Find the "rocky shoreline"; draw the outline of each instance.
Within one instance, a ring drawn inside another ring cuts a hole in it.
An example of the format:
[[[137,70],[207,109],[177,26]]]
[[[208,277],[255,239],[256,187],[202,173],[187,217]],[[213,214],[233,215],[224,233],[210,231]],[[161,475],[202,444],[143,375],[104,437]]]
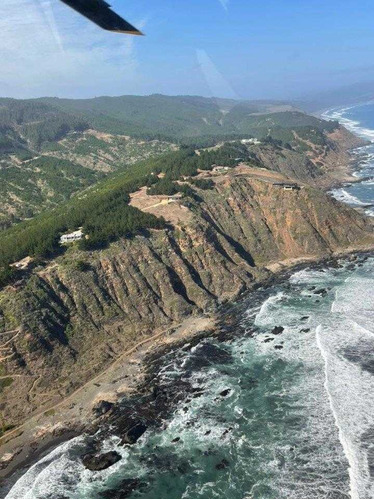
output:
[[[162,431],[165,427],[165,423],[180,402],[203,396],[203,392],[186,381],[166,385],[160,381],[160,368],[165,362],[165,358],[172,355],[179,349],[190,349],[205,339],[214,338],[219,341],[231,339],[240,328],[236,320],[239,311],[250,298],[254,305],[263,301],[270,288],[285,281],[295,272],[308,268],[319,270],[329,267],[341,267],[341,260],[350,260],[353,267],[373,254],[374,249],[363,251],[341,254],[313,261],[309,261],[278,269],[271,277],[254,285],[251,289],[243,292],[236,302],[223,305],[217,309],[214,323],[208,322],[209,328],[184,334],[170,342],[162,343],[137,353],[137,368],[143,374],[129,391],[118,396],[117,400],[99,399],[85,418],[86,423],[76,421],[46,434],[41,440],[27,443],[27,435],[20,439],[29,455],[25,457],[17,453],[9,463],[0,470],[0,497],[5,496],[12,486],[27,469],[58,446],[81,434],[87,436],[86,445],[82,449],[81,460],[89,470],[103,470],[112,466],[119,459],[115,451],[103,453],[99,451],[101,443],[111,435],[117,435],[121,440],[121,446],[132,446],[150,428]],[[119,490],[105,492],[103,498],[124,498],[140,485],[135,478],[132,482],[126,479]],[[218,350],[206,354],[213,359],[226,355]],[[220,397],[224,398],[228,395],[223,391]],[[314,293],[324,293],[318,290]]]

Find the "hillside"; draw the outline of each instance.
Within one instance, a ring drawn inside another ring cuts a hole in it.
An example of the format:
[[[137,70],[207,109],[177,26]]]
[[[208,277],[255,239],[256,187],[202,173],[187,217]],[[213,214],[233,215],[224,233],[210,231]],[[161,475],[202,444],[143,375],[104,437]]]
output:
[[[0,295],[0,324],[2,332],[2,356],[1,365],[3,385],[0,397],[7,404],[2,406],[4,420],[9,426],[20,422],[31,412],[52,405],[111,363],[126,349],[158,328],[166,328],[194,313],[212,311],[219,303],[233,299],[260,279],[269,275],[266,266],[291,259],[322,258],[341,251],[364,248],[374,244],[374,235],[366,220],[356,212],[312,188],[306,187],[298,191],[287,192],[270,181],[240,170],[214,177],[210,189],[193,188],[198,196],[178,201],[169,206],[169,214],[175,214],[178,210],[185,215],[173,226],[152,230],[147,234],[123,239],[103,250],[84,252],[74,247],[45,266],[37,267],[20,285],[5,288]]]
[[[46,104],[34,101],[19,101],[12,99],[0,99],[0,229],[8,226],[20,219],[29,218],[43,210],[51,208],[71,198],[71,196],[93,184],[111,172],[124,168],[140,160],[176,149],[172,144],[155,140],[145,141],[122,135],[114,135],[101,133],[89,128],[89,123],[78,117]]]
[[[279,155],[269,152],[280,146],[300,155],[286,153],[286,163],[290,160],[289,171],[297,176],[300,164],[315,177],[316,166],[314,160],[318,161],[317,170],[324,165],[323,157],[334,151],[337,141],[331,137],[341,129],[336,122],[327,122],[305,114],[283,103],[276,102],[240,101],[184,96],[174,97],[158,95],[142,96],[105,97],[83,100],[49,98],[30,100],[0,99],[0,229],[8,227],[19,220],[28,219],[45,210],[59,205],[113,172],[124,169],[140,160],[161,155],[178,147],[175,143],[201,148],[213,146],[221,142],[254,137],[266,142],[268,153],[262,148],[259,155],[266,166],[275,155],[279,160]]]
[[[336,176],[341,180],[349,166],[350,158],[345,149],[359,143],[356,139],[343,129],[338,129],[330,134],[325,134],[325,143],[319,144],[307,141],[305,150],[301,151],[271,138],[258,143],[245,140],[222,143],[212,148],[196,150],[186,147],[155,159],[156,153],[160,153],[162,144],[154,142],[153,158],[134,164],[109,175],[108,179],[97,183],[92,188],[81,193],[64,203],[61,195],[60,206],[2,232],[0,240],[0,285],[17,278],[17,273],[9,265],[28,256],[38,260],[52,257],[63,251],[58,241],[62,234],[82,227],[88,238],[79,244],[86,249],[100,248],[121,237],[164,224],[164,222],[143,214],[129,206],[130,194],[143,186],[147,186],[155,194],[175,194],[181,188],[174,183],[184,178],[195,178],[200,171],[211,171],[214,165],[233,167],[241,163],[280,173],[293,182],[297,180],[314,186],[325,185],[335,181]],[[40,184],[45,176],[52,184],[54,171],[59,180],[55,184],[60,193],[64,190],[67,199],[76,185],[72,180],[74,174],[82,186],[97,179],[103,172],[71,162],[68,151],[76,153],[69,137],[63,140],[69,144],[64,157],[59,150],[60,158],[42,156],[28,162],[37,168],[35,179]],[[88,139],[80,141],[77,147],[83,147],[81,161],[91,162]],[[28,187],[32,179],[31,172],[27,171],[27,181]],[[184,185],[185,194],[191,196],[190,188]],[[93,144],[104,140],[90,135],[94,139]],[[111,138],[110,146],[119,139]],[[338,161],[343,167],[335,168]],[[37,193],[33,193],[34,199],[38,200]],[[54,195],[55,204],[60,200]]]
[[[96,129],[113,133],[122,133],[134,136],[157,138],[161,137],[173,140],[184,140],[205,137],[251,136],[261,138],[270,135],[276,139],[280,138],[292,140],[292,136],[279,129],[290,130],[304,128],[303,134],[311,133],[318,135],[320,131],[333,130],[337,125],[307,115],[287,105],[280,103],[268,103],[187,96],[174,96],[153,95],[145,96],[100,97],[92,99],[75,100],[51,98],[45,98],[35,101],[57,108],[66,113],[72,114],[88,122]]]
[[[0,401],[3,432],[28,420],[30,427],[15,430],[16,442],[33,446],[49,428],[58,433],[54,419],[55,413],[67,427],[71,424],[71,415],[81,423],[85,414],[91,424],[91,409],[97,395],[97,374],[115,366],[119,376],[106,382],[111,392],[117,384],[120,393],[128,382],[118,361],[124,353],[161,332],[173,341],[172,335],[164,333],[194,319],[209,325],[222,304],[237,299],[245,292],[271,278],[277,269],[300,262],[320,259],[374,247],[373,227],[368,219],[324,193],[321,189],[347,176],[351,159],[346,150],[361,143],[342,127],[322,122],[323,129],[293,127],[300,114],[281,111],[277,119],[292,126],[281,130],[292,136],[290,142],[268,136],[260,140],[214,140],[211,147],[181,145],[177,148],[171,143],[130,138],[88,128],[82,131],[70,131],[57,141],[46,142],[31,158],[20,163],[29,182],[50,181],[54,171],[60,180],[55,190],[67,194],[54,207],[2,231],[0,237]],[[89,395],[78,404],[79,415],[74,414],[76,405],[64,399],[87,383]],[[61,235],[82,228],[83,239],[68,245],[60,244]],[[11,457],[22,450],[11,439],[6,445]],[[261,125],[274,115],[270,113],[256,118]],[[31,415],[37,415],[42,426],[34,429]],[[125,154],[129,154],[125,167],[118,164]],[[63,401],[64,406],[58,414],[53,406]],[[132,163],[137,154],[146,159]],[[13,266],[22,259],[22,269]]]

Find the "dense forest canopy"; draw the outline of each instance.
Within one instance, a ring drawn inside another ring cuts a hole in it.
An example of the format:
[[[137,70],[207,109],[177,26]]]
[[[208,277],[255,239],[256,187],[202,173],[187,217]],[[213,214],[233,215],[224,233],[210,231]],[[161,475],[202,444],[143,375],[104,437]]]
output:
[[[80,130],[90,127],[113,134],[125,134],[146,139],[161,139],[186,143],[192,138],[209,137],[231,139],[240,138],[244,136],[263,137],[280,128],[287,129],[306,127],[321,131],[330,131],[337,127],[337,123],[324,121],[280,103],[267,103],[221,99],[210,99],[201,97],[152,95],[143,96],[102,97],[91,99],[68,99],[46,98],[22,101],[7,99],[0,99],[0,126],[14,124],[23,127],[23,132],[35,147],[39,147],[45,141],[56,140],[69,131]]]
[[[160,229],[166,225],[164,220],[143,212],[129,205],[130,194],[145,186],[149,186],[152,194],[173,194],[181,190],[186,196],[195,196],[191,186],[175,184],[176,181],[195,176],[199,169],[207,170],[217,163],[221,165],[234,166],[243,161],[251,161],[251,155],[243,144],[234,142],[210,151],[204,151],[199,155],[191,148],[182,148],[178,151],[156,158],[141,162],[128,168],[123,172],[118,172],[59,207],[2,231],[0,241],[0,265],[3,284],[14,275],[14,271],[9,269],[8,265],[28,256],[45,259],[63,251],[59,241],[61,234],[81,228],[89,239],[82,239],[79,244],[81,248],[86,250],[100,248],[121,237],[129,237],[141,231],[152,228]],[[211,188],[211,184],[205,183],[196,186],[204,189]],[[161,180],[157,175],[161,173],[165,174]],[[67,164],[64,168],[76,168]]]

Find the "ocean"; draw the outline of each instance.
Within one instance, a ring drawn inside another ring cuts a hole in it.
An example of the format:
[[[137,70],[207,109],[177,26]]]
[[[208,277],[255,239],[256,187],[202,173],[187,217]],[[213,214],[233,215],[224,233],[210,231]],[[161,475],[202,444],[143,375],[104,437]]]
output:
[[[122,447],[114,429],[108,429],[101,442],[101,452],[116,450],[122,459],[107,470],[95,473],[85,469],[80,459],[89,447],[87,436],[77,437],[59,446],[32,466],[16,483],[8,494],[10,498],[300,498],[374,498],[374,256],[358,256],[329,265],[314,266],[296,271],[272,287],[258,290],[223,313],[220,338],[211,337],[176,349],[163,357],[156,367],[154,378],[161,392],[173,387],[179,392],[176,405],[166,415],[162,426],[150,427],[132,447]],[[331,193],[349,204],[362,206],[374,216],[370,204],[374,203],[374,146],[368,146],[357,152],[364,155],[355,175],[365,180],[356,185],[346,186]],[[374,139],[374,104],[350,109],[331,110],[328,116],[339,120],[360,135]],[[125,399],[121,405],[125,416],[131,406]]]
[[[360,159],[358,170],[352,174],[362,181],[355,184],[348,184],[338,189],[333,190],[332,193],[337,199],[355,207],[362,207],[368,216],[374,216],[374,144],[372,144],[361,148],[357,148],[354,152]],[[326,119],[335,119],[344,125],[347,129],[366,140],[374,142],[374,102],[362,105],[328,110],[321,116]]]

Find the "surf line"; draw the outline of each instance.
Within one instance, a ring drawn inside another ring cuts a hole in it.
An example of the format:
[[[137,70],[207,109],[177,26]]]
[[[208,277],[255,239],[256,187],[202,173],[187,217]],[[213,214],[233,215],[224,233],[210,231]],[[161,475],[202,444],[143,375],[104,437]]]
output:
[[[352,499],[359,499],[358,486],[355,471],[357,471],[357,465],[354,452],[349,442],[346,438],[339,424],[339,420],[334,405],[332,396],[329,390],[328,365],[328,352],[324,349],[321,338],[322,329],[322,325],[318,325],[316,329],[316,342],[324,362],[325,380],[324,385],[335,422],[335,424],[339,432],[339,439],[342,445],[344,453],[347,459],[349,466],[348,470],[350,481],[350,490],[349,494]]]

